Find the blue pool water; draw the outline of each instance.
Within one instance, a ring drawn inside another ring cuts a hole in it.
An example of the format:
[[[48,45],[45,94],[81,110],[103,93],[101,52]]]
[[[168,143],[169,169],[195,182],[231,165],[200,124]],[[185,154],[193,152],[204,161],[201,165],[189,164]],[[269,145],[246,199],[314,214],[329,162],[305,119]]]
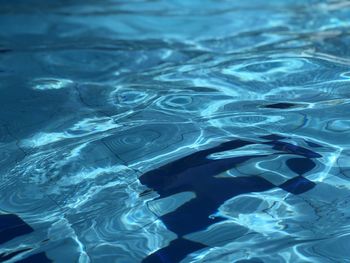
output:
[[[224,0],[125,0],[85,1],[0,0],[0,262],[107,262],[133,263],[216,262],[259,263],[350,262],[350,0],[252,0],[246,1]]]

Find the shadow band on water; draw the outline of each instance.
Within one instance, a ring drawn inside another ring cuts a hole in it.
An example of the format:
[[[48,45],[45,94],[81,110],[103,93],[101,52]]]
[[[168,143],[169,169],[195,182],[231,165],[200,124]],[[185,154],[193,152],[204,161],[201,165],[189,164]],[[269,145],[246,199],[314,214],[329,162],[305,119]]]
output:
[[[15,214],[2,214],[0,217],[0,245],[9,241],[13,239],[30,233],[34,231],[33,229]],[[47,258],[45,253],[41,252],[30,256],[24,259],[15,261],[17,262],[28,263],[42,263],[53,262]],[[0,262],[3,262],[9,260],[25,251],[32,250],[29,248],[25,248],[27,249],[23,249],[7,254],[0,254]]]
[[[259,138],[266,140],[265,142],[256,142],[237,139],[222,143],[212,148],[199,151],[174,161],[163,166],[145,173],[139,178],[140,182],[159,194],[158,200],[181,192],[190,191],[195,193],[196,197],[173,211],[160,217],[165,226],[171,231],[177,234],[178,238],[170,242],[168,246],[160,249],[147,257],[142,261],[151,263],[162,262],[179,262],[191,253],[208,247],[207,245],[185,239],[185,235],[202,230],[216,223],[226,220],[222,217],[211,217],[226,200],[241,194],[266,191],[278,187],[292,194],[301,194],[315,187],[315,183],[302,176],[312,170],[316,165],[312,159],[323,157],[317,153],[305,148],[281,141],[284,137],[276,135],[267,135]],[[289,169],[298,175],[280,185],[275,185],[260,176],[219,178],[215,176],[249,160],[256,158],[266,157],[278,154],[293,154],[301,157],[288,159],[286,163]],[[34,230],[15,214],[0,215],[0,245],[18,237],[29,234]],[[268,155],[251,155],[218,159],[209,159],[208,156],[212,154],[240,148],[245,146],[259,144],[269,145],[278,152]],[[16,262],[50,262],[45,253],[41,252],[25,258]],[[3,262],[31,249],[27,248],[6,254],[0,254],[0,262]],[[312,143],[306,143],[312,147]]]
[[[174,211],[159,217],[167,228],[177,235],[177,239],[173,240],[169,245],[156,251],[144,259],[143,263],[166,262],[179,262],[191,253],[206,248],[207,245],[184,239],[185,235],[205,229],[216,223],[227,220],[221,217],[211,217],[225,201],[241,194],[266,191],[278,187],[294,195],[302,194],[312,189],[316,184],[302,176],[313,169],[316,165],[312,159],[322,157],[321,155],[308,149],[282,141],[284,137],[274,134],[261,137],[267,142],[255,142],[238,139],[222,143],[212,148],[199,151],[174,161],[163,166],[145,173],[139,178],[140,182],[159,194],[158,200],[181,192],[190,191],[194,193],[196,197],[181,206]],[[280,155],[285,154],[297,155],[301,158],[292,158],[287,160],[286,164],[290,170],[299,175],[279,185],[275,185],[260,176],[240,177],[228,177],[224,178],[215,176],[251,159],[265,157],[276,154]],[[207,157],[211,154],[235,149],[254,144],[269,145],[278,152],[268,155],[251,155],[212,160]]]

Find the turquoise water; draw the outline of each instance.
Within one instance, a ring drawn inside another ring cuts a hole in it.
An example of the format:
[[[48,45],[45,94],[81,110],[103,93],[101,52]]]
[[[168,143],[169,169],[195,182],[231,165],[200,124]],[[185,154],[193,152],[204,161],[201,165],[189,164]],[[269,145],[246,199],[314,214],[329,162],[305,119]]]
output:
[[[350,118],[348,114],[350,107],[350,2],[338,0],[251,0],[247,1],[211,0],[133,0],[80,1],[0,0],[0,262],[123,262],[163,262],[273,263],[288,262],[350,262],[350,183]]]

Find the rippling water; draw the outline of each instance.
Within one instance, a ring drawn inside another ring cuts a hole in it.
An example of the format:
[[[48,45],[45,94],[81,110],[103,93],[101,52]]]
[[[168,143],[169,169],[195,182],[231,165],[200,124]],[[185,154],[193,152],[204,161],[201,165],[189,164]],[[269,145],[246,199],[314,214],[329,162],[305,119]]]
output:
[[[247,1],[211,0],[128,0],[82,1],[0,0],[0,261],[23,262],[213,262],[350,262],[350,185],[350,119],[348,115],[350,98],[350,2],[338,0],[251,0]]]

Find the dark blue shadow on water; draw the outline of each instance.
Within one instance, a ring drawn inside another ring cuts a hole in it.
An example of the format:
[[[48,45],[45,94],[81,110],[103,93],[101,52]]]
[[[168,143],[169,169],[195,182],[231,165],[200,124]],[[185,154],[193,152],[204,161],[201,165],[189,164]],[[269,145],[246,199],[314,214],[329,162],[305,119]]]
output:
[[[312,170],[316,165],[312,158],[321,158],[321,155],[308,149],[282,141],[285,137],[271,134],[260,138],[266,142],[256,142],[238,139],[226,142],[212,148],[196,152],[151,171],[145,173],[139,178],[140,182],[159,194],[159,199],[183,192],[188,191],[195,193],[195,198],[187,202],[175,210],[160,217],[165,226],[177,235],[177,239],[173,240],[168,246],[162,248],[145,258],[142,262],[161,262],[166,263],[179,262],[191,253],[207,247],[207,245],[184,239],[185,235],[205,229],[211,225],[226,219],[212,216],[225,201],[235,196],[247,193],[266,191],[278,187],[292,194],[301,194],[315,187],[315,183],[302,176]],[[269,155],[291,154],[300,156],[300,158],[292,158],[287,160],[286,164],[288,168],[299,176],[288,180],[281,185],[275,185],[260,176],[228,177],[215,177],[215,176],[249,160],[270,156],[268,155],[252,155],[226,158],[222,159],[211,159],[207,157],[212,154],[240,148],[245,145],[261,144],[268,145],[278,152]]]
[[[279,109],[286,109],[293,108],[299,106],[298,104],[291,103],[287,103],[283,102],[285,103],[281,102],[283,103],[277,103],[273,104],[263,105],[262,108]]]
[[[4,215],[0,215],[0,244],[4,243],[16,237],[30,233],[34,230],[17,216],[12,214],[2,214]]]
[[[168,246],[162,248],[145,258],[142,262],[161,262],[165,263],[179,262],[189,254],[207,248],[207,245],[185,239],[185,235],[205,229],[214,224],[225,220],[225,218],[212,216],[225,201],[235,196],[247,193],[266,191],[278,187],[292,194],[301,194],[315,187],[315,183],[303,177],[317,165],[312,159],[322,157],[318,153],[296,145],[282,141],[285,137],[272,134],[260,137],[265,141],[260,142],[237,139],[222,143],[210,149],[201,150],[145,173],[139,178],[140,182],[159,194],[159,199],[183,192],[188,191],[194,192],[196,197],[173,211],[160,217],[165,226],[177,235],[176,239],[170,242]],[[228,177],[214,177],[218,175],[252,159],[281,154],[299,156],[298,158],[292,157],[286,161],[287,167],[297,176],[280,185],[275,185],[260,176]],[[17,237],[29,234],[34,230],[15,214],[2,214],[0,218],[0,245]],[[267,155],[252,155],[214,159],[207,158],[209,155],[226,151],[231,151],[249,145],[256,145],[258,144],[268,145],[277,152]],[[50,262],[45,253],[41,252],[27,257],[17,262]],[[9,260],[18,255],[32,249],[28,248],[5,254],[0,254],[0,262]]]
[[[25,223],[21,218],[16,215],[12,214],[2,214],[0,217],[0,245],[20,236],[26,235],[34,231],[32,227]],[[21,260],[17,260],[16,262],[37,263],[43,263],[52,262],[45,256],[47,255],[43,252],[28,256],[30,257],[26,257],[26,258]],[[0,263],[11,259],[18,255],[32,249],[28,248],[26,249],[22,249],[11,253],[5,254],[0,254]]]

